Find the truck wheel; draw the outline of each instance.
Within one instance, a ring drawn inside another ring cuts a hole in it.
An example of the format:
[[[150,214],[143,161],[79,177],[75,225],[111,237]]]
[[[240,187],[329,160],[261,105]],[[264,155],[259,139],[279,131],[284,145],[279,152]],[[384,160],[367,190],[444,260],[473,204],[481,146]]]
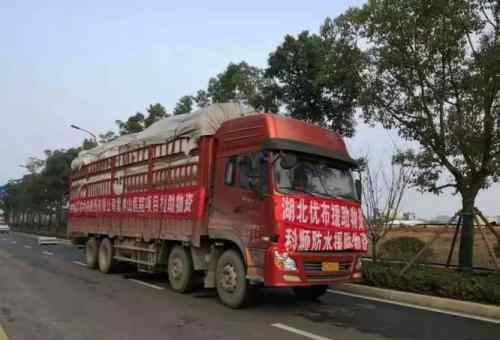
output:
[[[244,307],[252,303],[255,295],[255,287],[250,286],[246,278],[246,272],[243,260],[240,254],[236,250],[228,249],[218,259],[216,271],[216,286],[219,297],[222,303],[232,308],[236,309]]]
[[[85,251],[86,262],[87,266],[92,269],[96,269],[98,264],[98,258],[99,242],[95,237],[91,237],[87,239]]]
[[[114,252],[113,246],[111,241],[109,238],[105,238],[100,242],[98,258],[98,262],[99,270],[103,273],[110,273],[113,268],[115,260],[113,260]]]
[[[169,255],[167,268],[170,286],[174,291],[181,293],[186,293],[192,290],[195,282],[195,276],[192,259],[186,248],[179,245],[176,245],[171,251]]]
[[[317,286],[295,287],[294,286],[293,290],[298,299],[305,300],[315,300],[317,299],[325,293],[328,287],[327,285],[315,285]]]

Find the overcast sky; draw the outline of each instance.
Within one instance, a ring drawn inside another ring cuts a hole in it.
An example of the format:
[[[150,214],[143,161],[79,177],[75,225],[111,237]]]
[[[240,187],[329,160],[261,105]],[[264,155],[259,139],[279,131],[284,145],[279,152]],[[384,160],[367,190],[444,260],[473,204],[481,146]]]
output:
[[[364,1],[326,1],[322,0],[296,1],[190,1],[4,1],[0,2],[0,185],[23,174],[22,164],[31,156],[41,156],[46,149],[65,148],[81,144],[84,135],[69,128],[69,124],[76,124],[98,133],[115,128],[114,120],[123,119],[153,103],[160,102],[171,111],[178,98],[206,87],[208,79],[224,69],[228,63],[244,60],[256,66],[265,66],[269,54],[282,40],[285,34],[296,34],[303,30],[317,31],[326,16],[336,16],[349,7],[358,5]],[[354,156],[368,153],[374,162],[387,161],[395,143],[400,143],[395,134],[381,129],[359,125],[355,139],[348,142]],[[423,217],[454,213],[459,204],[459,198],[446,195],[438,197],[410,192],[404,202],[405,208]],[[480,195],[478,206],[489,214],[500,215],[500,187],[496,186]]]

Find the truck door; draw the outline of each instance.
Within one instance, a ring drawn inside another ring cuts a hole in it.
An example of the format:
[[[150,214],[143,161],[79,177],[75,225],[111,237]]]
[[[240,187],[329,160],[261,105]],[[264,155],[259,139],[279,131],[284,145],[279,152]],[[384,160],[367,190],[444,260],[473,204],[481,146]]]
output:
[[[270,205],[265,202],[270,199],[267,194],[263,199],[257,192],[259,177],[259,158],[263,155],[259,152],[250,152],[217,159],[216,174],[210,212],[209,227],[209,234],[213,237],[217,234],[224,234],[228,237],[236,237],[240,243],[240,247],[247,248],[262,248],[266,246],[262,241],[262,236],[267,236],[266,227],[267,218]]]

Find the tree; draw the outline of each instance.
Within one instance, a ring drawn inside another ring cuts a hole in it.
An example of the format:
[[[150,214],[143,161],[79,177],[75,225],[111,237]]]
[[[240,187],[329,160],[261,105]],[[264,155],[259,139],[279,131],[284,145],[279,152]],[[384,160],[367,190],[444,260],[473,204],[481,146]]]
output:
[[[63,208],[67,202],[69,194],[70,171],[71,163],[81,149],[82,148],[73,148],[65,150],[49,150],[45,151],[45,160],[30,158],[27,168],[29,173],[19,180],[9,182],[7,186],[7,194],[3,199],[3,203],[5,210],[10,222],[16,224],[22,221],[24,223],[33,223],[36,216],[39,225],[43,216],[49,216],[49,224],[52,216],[55,213],[59,225],[61,225],[63,214]],[[36,162],[36,166],[29,165]]]
[[[355,75],[356,70],[360,69],[363,63],[362,54],[356,46],[352,36],[344,32],[345,26],[340,20],[334,21],[327,19],[321,29],[321,35],[314,34],[304,31],[296,37],[289,35],[285,36],[284,42],[270,55],[266,74],[279,82],[279,97],[292,117],[314,123],[337,131],[344,136],[352,136],[354,132],[354,113],[356,106],[356,100],[360,86],[358,79]]]
[[[366,164],[362,177],[362,199],[365,216],[368,235],[371,241],[372,249],[372,260],[377,262],[378,256],[377,250],[380,243],[387,235],[393,226],[402,202],[404,196],[411,182],[412,174],[411,169],[393,163],[391,169],[389,176],[382,165],[375,173],[370,166]]]
[[[169,115],[164,107],[159,103],[153,104],[155,105],[151,105],[145,110],[148,114],[146,118],[142,112],[136,112],[136,114],[131,116],[124,122],[120,120],[116,120],[115,122],[118,126],[120,135],[124,135],[132,133],[137,133],[142,131],[160,119],[168,117]]]
[[[124,135],[132,133],[137,133],[143,131],[145,123],[144,122],[145,118],[143,114],[139,112],[136,113],[136,114],[130,117],[124,122],[120,120],[116,120],[116,124],[118,125],[120,135]]]
[[[211,101],[208,93],[204,90],[199,90],[194,97],[194,100],[199,108],[202,108],[207,106],[211,104]]]
[[[360,100],[367,120],[380,122],[385,128],[396,128],[404,139],[415,142],[418,146],[401,154],[398,161],[418,169],[413,182],[422,190],[440,193],[444,188],[453,187],[462,197],[463,224],[459,256],[460,269],[469,271],[472,267],[473,233],[473,208],[479,191],[498,179],[500,168],[500,7],[499,1],[475,0],[378,0],[371,0],[364,7],[348,11],[342,18],[363,42],[368,58],[367,68],[358,75],[365,85]]]
[[[193,106],[194,102],[193,96],[192,96],[187,95],[180,98],[174,109],[174,115],[184,114],[185,113],[189,113],[193,110]]]
[[[230,63],[224,71],[209,80],[207,93],[211,102],[240,102],[251,106],[258,110],[269,112],[278,112],[279,108],[278,101],[276,94],[274,81],[265,77],[264,71],[256,67],[250,65],[243,61],[237,64]],[[202,91],[197,93],[203,95]]]
[[[148,105],[150,106],[146,110],[148,114],[147,118],[145,118],[144,123],[144,128],[148,127],[157,121],[164,118],[168,117],[169,115],[166,111],[166,109],[159,103],[157,103],[153,105]]]
[[[110,130],[105,133],[101,134],[99,134],[99,143],[103,144],[106,143],[110,142],[114,140],[118,137],[115,132]]]
[[[85,138],[82,144],[83,151],[84,150],[88,150],[93,148],[97,146],[97,142],[95,140],[87,138]]]

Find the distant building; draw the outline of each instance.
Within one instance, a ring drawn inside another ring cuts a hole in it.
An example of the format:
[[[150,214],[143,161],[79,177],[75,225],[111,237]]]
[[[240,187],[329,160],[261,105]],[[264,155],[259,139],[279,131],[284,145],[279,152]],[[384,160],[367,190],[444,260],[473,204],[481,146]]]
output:
[[[383,216],[388,216],[389,218],[393,218],[396,220],[416,220],[416,214],[412,212],[406,212],[399,210],[392,209],[390,210],[384,211],[382,212]]]
[[[407,227],[425,224],[427,222],[420,220],[415,219],[411,220],[394,220],[391,224],[391,225],[396,226],[407,226]]]

